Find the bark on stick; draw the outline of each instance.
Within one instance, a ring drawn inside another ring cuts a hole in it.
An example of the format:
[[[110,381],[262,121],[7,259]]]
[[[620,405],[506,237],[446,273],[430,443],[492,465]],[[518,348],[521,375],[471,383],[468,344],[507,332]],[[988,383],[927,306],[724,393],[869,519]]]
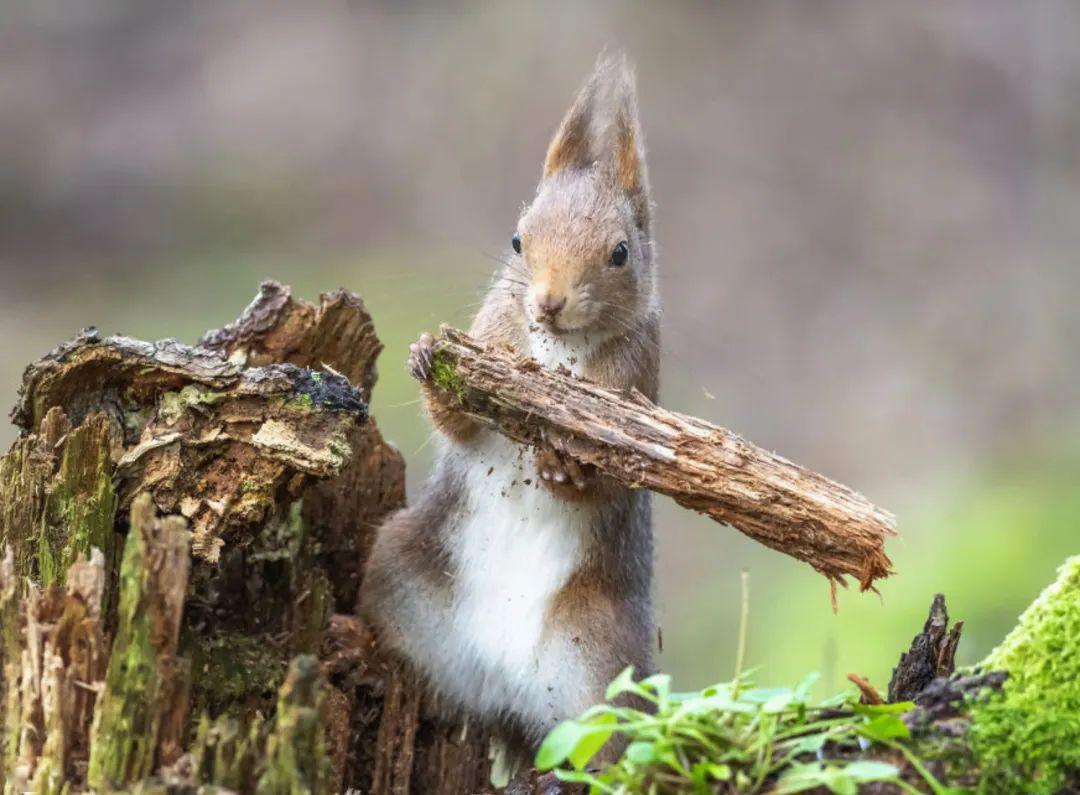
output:
[[[750,443],[733,432],[699,419],[658,407],[639,393],[621,394],[576,377],[564,369],[553,371],[507,350],[482,344],[459,330],[444,326],[435,345],[434,385],[469,413],[519,443],[534,445],[546,442],[625,485],[651,489],[740,531],[763,544],[808,563],[834,583],[844,584],[847,576],[855,577],[863,591],[891,573],[891,563],[884,550],[885,537],[895,534],[893,517],[853,490]]]

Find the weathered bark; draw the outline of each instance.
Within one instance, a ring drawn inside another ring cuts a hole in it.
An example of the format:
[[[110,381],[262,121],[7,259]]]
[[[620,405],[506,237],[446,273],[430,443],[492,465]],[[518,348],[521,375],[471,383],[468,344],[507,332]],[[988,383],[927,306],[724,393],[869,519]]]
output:
[[[844,584],[847,576],[855,577],[863,590],[872,588],[875,580],[891,574],[891,563],[884,550],[885,537],[893,534],[893,517],[850,489],[750,443],[730,431],[707,422],[658,407],[639,393],[619,394],[562,371],[554,372],[501,348],[485,345],[460,331],[444,326],[436,343],[433,382],[470,413],[517,442],[534,445],[549,444],[626,485],[647,488],[672,497],[676,502],[734,527],[763,544],[810,564],[832,582]]]
[[[4,792],[59,792],[66,782],[83,779],[91,745],[91,723],[95,699],[93,685],[104,677],[107,649],[101,626],[100,610],[104,588],[104,558],[98,550],[89,561],[80,558],[69,566],[66,589],[53,584],[43,591],[33,584],[24,586],[22,598],[10,547],[0,567],[0,606],[4,619],[4,707],[5,711]]]
[[[913,639],[909,651],[902,653],[899,662],[892,675],[888,690],[888,701],[893,702],[913,700],[935,679],[950,676],[955,672],[955,656],[964,622],[958,622],[950,629],[944,595],[937,594],[932,603],[929,614],[922,631]]]
[[[117,789],[145,792],[191,787],[246,792],[335,792],[362,786],[365,792],[455,793],[478,790],[487,779],[486,741],[443,722],[415,677],[379,655],[373,645],[336,648],[331,616],[352,611],[374,529],[386,514],[404,504],[404,462],[367,418],[366,401],[375,382],[375,359],[381,347],[360,298],[341,291],[323,297],[320,307],[293,300],[287,288],[268,282],[242,318],[192,348],[170,340],[153,344],[86,331],[28,368],[14,417],[24,433],[0,463],[0,543],[9,550],[0,572],[0,647],[5,715],[1,776],[6,792]],[[344,614],[333,625],[356,623]]]
[[[90,788],[103,791],[118,789],[152,775],[159,758],[174,756],[184,737],[176,735],[178,726],[182,728],[187,714],[188,665],[177,659],[177,647],[188,578],[190,538],[184,518],[173,516],[158,520],[149,495],[142,495],[133,506],[120,577],[117,632],[112,645],[103,692],[95,707],[87,783]]]

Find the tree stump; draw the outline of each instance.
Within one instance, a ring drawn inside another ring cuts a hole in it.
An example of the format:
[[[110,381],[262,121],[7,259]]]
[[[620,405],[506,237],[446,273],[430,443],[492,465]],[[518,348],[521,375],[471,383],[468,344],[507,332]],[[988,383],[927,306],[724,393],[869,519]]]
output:
[[[3,666],[4,744],[0,767],[5,792],[144,791],[199,787],[240,792],[464,793],[482,790],[488,782],[487,737],[445,723],[418,681],[398,663],[383,658],[352,614],[367,552],[381,519],[404,504],[404,461],[366,414],[381,346],[361,299],[342,290],[323,296],[318,306],[293,299],[288,288],[268,281],[240,319],[190,347],[174,341],[150,343],[86,331],[28,367],[13,418],[23,433],[0,463],[0,660]]]

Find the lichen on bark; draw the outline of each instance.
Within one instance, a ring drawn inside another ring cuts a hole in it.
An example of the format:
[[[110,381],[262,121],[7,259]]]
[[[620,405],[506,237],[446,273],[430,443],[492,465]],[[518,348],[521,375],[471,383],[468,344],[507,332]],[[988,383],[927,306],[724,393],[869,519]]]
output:
[[[94,413],[75,429],[59,407],[53,407],[44,415],[35,432],[24,435],[0,461],[0,538],[13,549],[15,571],[43,585],[54,583],[63,585],[67,570],[77,557],[90,555],[90,549],[97,548],[106,555],[106,566],[114,559],[114,524],[117,505],[110,454],[115,441],[114,431],[107,416]]]
[[[280,691],[273,727],[267,741],[265,765],[256,790],[259,795],[321,795],[328,792],[331,772],[324,730],[324,711],[323,680],[317,658],[303,654],[292,661],[287,678]]]
[[[87,783],[93,788],[106,791],[120,789],[149,776],[154,771],[165,704],[173,692],[173,678],[178,671],[176,651],[188,578],[190,537],[185,520],[179,517],[157,518],[150,495],[142,495],[132,506],[130,527],[121,564],[117,632],[109,659],[104,691],[95,714]]]
[[[111,433],[108,417],[97,414],[67,434],[58,471],[46,501],[46,517],[41,539],[41,583],[64,585],[68,569],[77,557],[90,555],[92,548],[104,553],[106,569],[111,568],[115,554],[114,527],[117,499],[112,478],[113,467],[110,457]],[[106,613],[110,607],[107,603],[103,608]]]
[[[193,763],[192,779],[196,782],[220,786],[237,791],[249,788],[250,783],[256,779],[256,770],[264,752],[266,736],[265,723],[260,715],[255,715],[248,722],[231,716],[222,716],[213,720],[204,712],[198,723],[191,752]]]

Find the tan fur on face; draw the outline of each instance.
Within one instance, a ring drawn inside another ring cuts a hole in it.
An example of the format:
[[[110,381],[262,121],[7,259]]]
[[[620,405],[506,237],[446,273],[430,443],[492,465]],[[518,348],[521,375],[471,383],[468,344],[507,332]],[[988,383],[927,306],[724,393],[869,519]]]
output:
[[[537,304],[546,296],[566,300],[566,306],[557,320],[560,331],[616,331],[625,318],[638,316],[652,291],[652,277],[648,247],[635,223],[629,206],[603,176],[594,171],[564,173],[547,182],[519,224],[523,254],[529,277],[525,308],[534,322],[538,319]],[[627,263],[619,268],[611,265],[612,252],[620,242],[626,242],[631,250]]]
[[[565,306],[550,329],[557,333],[584,332],[602,339],[625,330],[654,303],[655,288],[649,230],[650,219],[648,189],[632,73],[623,59],[602,58],[561,124],[549,147],[538,194],[517,225],[529,284],[524,296],[524,309],[531,322],[539,322],[541,304],[565,301]],[[627,244],[630,254],[624,266],[611,265],[612,252],[621,241]]]

